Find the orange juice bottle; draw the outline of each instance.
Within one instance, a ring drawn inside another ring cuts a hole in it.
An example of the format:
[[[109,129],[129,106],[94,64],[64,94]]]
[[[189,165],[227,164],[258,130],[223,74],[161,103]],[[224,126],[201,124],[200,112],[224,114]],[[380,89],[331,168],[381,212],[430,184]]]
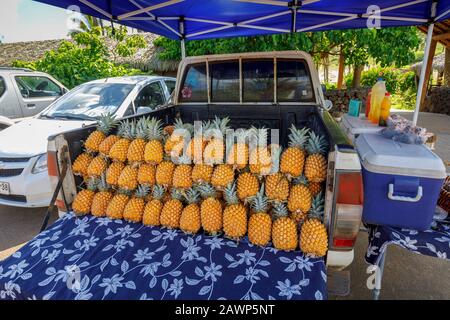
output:
[[[391,102],[391,96],[389,92],[386,92],[383,101],[382,101],[380,114],[379,121],[379,125],[381,126],[385,126],[387,125],[386,122],[390,114]]]
[[[381,110],[381,104],[385,96],[386,91],[386,87],[385,82],[382,78],[378,78],[378,79],[376,83],[372,88],[371,93],[371,98],[369,116],[369,120],[373,123],[378,124]]]

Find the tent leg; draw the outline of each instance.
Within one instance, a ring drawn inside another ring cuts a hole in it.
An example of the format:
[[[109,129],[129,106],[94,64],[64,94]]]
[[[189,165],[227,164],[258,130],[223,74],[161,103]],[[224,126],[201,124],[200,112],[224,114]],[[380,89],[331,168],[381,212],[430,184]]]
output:
[[[181,52],[182,58],[183,60],[186,56],[185,41],[183,38],[180,42],[181,42]]]
[[[429,25],[427,35],[423,61],[421,70],[420,77],[416,99],[416,103],[413,118],[413,124],[415,125],[417,124],[419,109],[420,111],[420,106],[422,98],[423,90],[422,90],[426,76],[426,67],[428,63],[429,56],[432,38],[434,26],[433,22],[432,24]]]

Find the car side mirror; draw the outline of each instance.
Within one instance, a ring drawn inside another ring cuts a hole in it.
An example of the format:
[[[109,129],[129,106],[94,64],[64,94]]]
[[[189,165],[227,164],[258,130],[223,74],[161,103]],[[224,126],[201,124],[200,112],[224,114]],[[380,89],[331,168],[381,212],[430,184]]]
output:
[[[324,103],[323,108],[328,111],[333,107],[333,105],[332,101],[328,100],[325,100]]]
[[[137,108],[136,113],[137,115],[142,114],[148,113],[152,111],[154,111],[149,107],[145,106],[141,106]]]

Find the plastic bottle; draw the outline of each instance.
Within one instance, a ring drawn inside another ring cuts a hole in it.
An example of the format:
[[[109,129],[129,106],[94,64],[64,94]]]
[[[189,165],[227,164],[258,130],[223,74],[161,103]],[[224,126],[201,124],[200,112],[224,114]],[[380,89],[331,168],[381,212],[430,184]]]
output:
[[[382,101],[380,114],[379,121],[379,125],[382,126],[386,126],[386,122],[390,114],[391,102],[391,96],[389,92],[386,92],[383,101]]]
[[[366,102],[365,113],[366,118],[370,117],[369,116],[370,109],[371,95],[371,89],[369,89],[369,90]]]
[[[381,104],[385,96],[386,91],[386,87],[385,82],[382,78],[378,78],[377,82],[375,84],[372,88],[371,93],[371,100],[370,105],[369,120],[373,123],[378,124],[381,110]]]

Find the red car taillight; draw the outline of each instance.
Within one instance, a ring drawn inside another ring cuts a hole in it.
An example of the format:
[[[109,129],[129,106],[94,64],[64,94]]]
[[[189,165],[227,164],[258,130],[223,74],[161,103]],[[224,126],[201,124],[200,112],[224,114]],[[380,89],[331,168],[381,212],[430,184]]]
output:
[[[344,250],[353,248],[359,231],[362,213],[363,195],[362,177],[360,172],[344,172],[340,173],[339,170],[336,174],[337,185],[336,186],[336,203],[334,224],[334,228],[332,236],[332,246],[336,249]]]
[[[56,188],[59,178],[59,171],[58,164],[57,155],[55,151],[48,151],[47,154],[47,160],[48,172],[53,188]],[[58,208],[59,210],[63,211],[67,211],[67,209],[64,202],[61,197],[61,194],[58,194],[58,198],[56,199],[55,204]]]

